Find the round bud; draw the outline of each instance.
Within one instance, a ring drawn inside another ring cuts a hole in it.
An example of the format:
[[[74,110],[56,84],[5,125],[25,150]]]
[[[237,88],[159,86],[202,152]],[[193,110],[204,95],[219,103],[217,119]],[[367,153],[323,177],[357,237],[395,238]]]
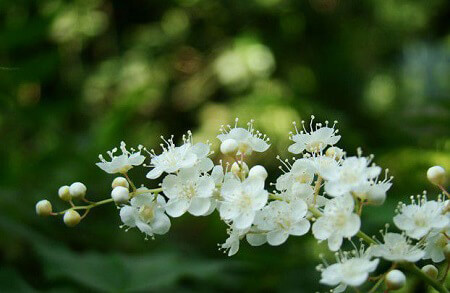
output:
[[[421,270],[431,278],[434,279],[436,279],[438,275],[438,270],[434,265],[428,264],[430,265],[425,265]]]
[[[389,290],[397,290],[401,288],[405,285],[406,281],[406,277],[405,276],[401,271],[397,270],[392,270],[386,275],[385,280],[386,285]]]
[[[235,155],[238,150],[239,145],[238,144],[236,140],[232,139],[226,139],[221,143],[220,150],[223,154],[228,155]]]
[[[85,196],[87,189],[85,185],[83,183],[79,182],[75,182],[70,185],[69,190],[71,196],[76,199],[83,199]]]
[[[64,223],[69,227],[73,227],[77,225],[81,220],[81,216],[80,215],[77,211],[73,210],[67,210],[69,211],[65,212],[63,219]]]
[[[60,199],[62,199],[64,201],[70,201],[72,197],[70,193],[70,189],[69,186],[65,185],[66,186],[61,186],[58,191],[58,195]]]
[[[122,186],[118,186],[114,188],[111,193],[111,197],[112,197],[115,203],[124,203],[128,201],[129,199],[129,189]]]
[[[268,177],[268,174],[266,170],[263,166],[259,165],[254,165],[249,171],[248,176],[251,177],[258,177],[264,180]]]
[[[337,159],[335,160],[339,160],[343,157],[344,153],[343,149],[336,147],[329,147],[326,152],[326,156],[333,158]]]
[[[125,179],[127,178],[121,177],[117,177],[113,180],[112,185],[113,190],[116,187],[121,186],[127,188],[129,188],[129,184],[127,180]]]
[[[427,170],[427,177],[430,182],[435,185],[444,185],[446,181],[446,172],[444,168],[440,166],[433,166]]]
[[[239,163],[239,164],[236,162],[234,162],[231,167],[231,172],[237,176],[239,177],[243,172],[245,176],[249,171],[248,165],[244,162]],[[241,167],[242,165],[242,169],[241,171]]]
[[[450,243],[448,244],[444,247],[444,254],[448,262],[449,260],[450,262]]]
[[[51,203],[47,200],[41,200],[36,204],[35,208],[36,210],[36,214],[40,216],[50,216],[52,212],[52,207]]]

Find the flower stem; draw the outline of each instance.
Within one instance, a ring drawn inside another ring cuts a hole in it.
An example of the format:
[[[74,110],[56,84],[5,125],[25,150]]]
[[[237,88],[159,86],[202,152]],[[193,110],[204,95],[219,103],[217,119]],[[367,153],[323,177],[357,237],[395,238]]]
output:
[[[123,174],[129,183],[132,188],[133,192],[137,191],[136,190],[136,187],[132,181],[129,177],[127,173],[126,172],[124,173]]]
[[[56,215],[60,215],[70,210],[85,210],[87,211],[95,207],[114,202],[112,198],[108,198],[97,202],[90,202],[90,204],[81,206],[72,205],[71,208],[64,210],[63,211],[54,213]],[[130,193],[130,198],[132,198],[138,195],[148,193],[160,193],[162,190],[162,188],[154,188],[156,189],[138,190]]]
[[[443,293],[449,293],[448,289],[442,284],[440,284],[437,280],[430,277],[426,274],[413,263],[401,263],[400,265],[404,268],[408,270],[419,278],[426,283],[431,286],[437,291]]]
[[[321,186],[323,180],[321,176],[318,176],[318,177],[315,183],[314,192],[313,204],[315,207],[317,199]]]
[[[375,284],[370,290],[370,291],[367,292],[369,293],[375,293],[378,287],[383,283],[384,279],[384,274]]]

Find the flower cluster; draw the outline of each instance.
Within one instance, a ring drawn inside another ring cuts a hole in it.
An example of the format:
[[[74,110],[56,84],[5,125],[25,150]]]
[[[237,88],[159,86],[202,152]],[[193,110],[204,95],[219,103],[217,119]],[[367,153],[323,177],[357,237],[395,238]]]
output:
[[[286,242],[290,236],[301,236],[310,232],[318,242],[326,241],[328,249],[336,254],[336,263],[320,265],[321,283],[330,286],[337,286],[333,292],[343,292],[348,286],[355,287],[362,286],[368,279],[370,273],[376,271],[381,258],[393,263],[393,267],[377,278],[385,283],[387,290],[394,290],[403,286],[405,279],[403,272],[395,269],[399,264],[408,263],[412,264],[423,259],[430,259],[435,263],[450,259],[449,235],[450,226],[448,194],[444,187],[446,176],[443,167],[433,166],[427,173],[428,179],[445,193],[430,201],[426,194],[412,198],[410,204],[399,203],[393,222],[402,233],[383,231],[381,241],[367,235],[360,230],[363,211],[366,206],[377,206],[384,203],[393,178],[373,162],[374,155],[364,156],[359,148],[356,156],[350,156],[342,149],[336,146],[341,137],[338,133],[337,122],[315,123],[313,115],[308,128],[302,120],[300,130],[294,122],[294,132],[290,133],[290,139],[294,142],[287,149],[296,156],[290,160],[276,157],[281,163],[279,176],[271,183],[266,182],[269,173],[262,165],[248,166],[248,157],[255,152],[263,153],[270,148],[269,138],[254,128],[253,120],[248,123],[246,128],[240,127],[237,118],[234,125],[222,126],[218,137],[221,152],[227,159],[214,166],[211,156],[211,143],[194,142],[191,131],[183,136],[181,144],[176,144],[173,137],[166,139],[162,136],[161,152],[157,153],[154,149],[148,150],[142,146],[128,151],[124,142],[120,146],[121,154],[116,156],[117,148],[108,152],[110,162],[101,157],[97,166],[108,173],[122,175],[113,179],[110,198],[97,202],[88,201],[86,197],[87,187],[79,182],[61,187],[58,192],[60,198],[71,205],[67,210],[53,213],[50,201],[44,200],[37,203],[36,211],[40,216],[64,214],[64,222],[71,227],[77,225],[93,207],[112,202],[118,205],[120,217],[126,230],[136,228],[150,238],[167,233],[171,226],[171,219],[188,213],[194,216],[205,216],[217,212],[227,227],[228,238],[218,247],[230,256],[237,253],[243,238],[252,246],[268,245],[277,246]],[[159,187],[151,189],[144,186],[137,188],[128,175],[129,170],[140,165],[150,168],[146,176],[150,180],[160,179]],[[437,271],[433,265],[424,266],[422,273],[435,289],[440,290],[439,283],[430,281],[430,275]],[[353,236],[368,243],[357,249],[352,240]],[[341,249],[351,243],[355,249],[349,252]],[[75,205],[74,200],[83,201],[84,205]],[[81,217],[77,210],[85,210]]]

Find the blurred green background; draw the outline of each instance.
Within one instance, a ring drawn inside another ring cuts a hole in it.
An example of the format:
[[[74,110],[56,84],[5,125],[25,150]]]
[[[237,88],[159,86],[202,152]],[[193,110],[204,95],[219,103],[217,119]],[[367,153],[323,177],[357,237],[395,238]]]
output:
[[[57,187],[77,181],[87,183],[90,200],[101,200],[109,195],[112,176],[104,173],[94,165],[98,155],[125,141],[129,144],[158,148],[160,135],[181,134],[191,128],[197,141],[210,139],[217,154],[218,143],[215,137],[221,123],[232,123],[234,118],[256,119],[256,127],[270,136],[273,144],[266,156],[253,155],[252,164],[262,163],[270,170],[272,182],[278,174],[276,154],[287,157],[288,135],[293,120],[308,119],[312,113],[321,120],[338,120],[342,138],[340,144],[352,155],[360,145],[367,154],[376,153],[375,161],[395,176],[388,202],[383,208],[367,208],[363,228],[374,233],[392,217],[397,201],[427,189],[432,197],[438,193],[425,179],[426,168],[437,163],[450,169],[450,38],[448,22],[450,11],[448,1],[374,0],[363,1],[325,0],[227,0],[128,1],[112,0],[2,0],[0,7],[0,292],[62,292],[247,291],[311,292],[327,289],[318,284],[320,274],[313,269],[319,262],[318,253],[325,252],[326,244],[317,245],[312,236],[291,238],[281,247],[249,247],[244,241],[238,254],[230,259],[216,249],[226,238],[225,225],[219,221],[217,213],[207,218],[182,217],[174,220],[169,234],[147,242],[137,230],[122,231],[117,211],[112,205],[95,209],[80,225],[72,229],[65,227],[60,218],[38,218],[34,212],[34,203],[41,198],[50,199],[56,209],[66,208],[57,198]],[[131,175],[140,184],[155,187],[158,183],[145,180],[145,170],[132,170]],[[424,292],[422,285],[409,277],[406,292]]]

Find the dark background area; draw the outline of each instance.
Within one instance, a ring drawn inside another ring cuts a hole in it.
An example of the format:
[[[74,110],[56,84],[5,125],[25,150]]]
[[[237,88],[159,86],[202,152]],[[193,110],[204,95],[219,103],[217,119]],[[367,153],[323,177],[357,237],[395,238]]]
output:
[[[171,232],[148,242],[135,230],[123,232],[117,210],[111,205],[94,209],[80,225],[72,229],[65,227],[61,218],[38,218],[34,212],[35,201],[48,198],[58,211],[66,207],[57,197],[58,186],[81,180],[88,186],[89,199],[100,200],[109,196],[112,177],[94,166],[98,156],[125,140],[129,146],[142,144],[150,148],[159,148],[159,135],[181,135],[191,128],[196,142],[210,139],[217,154],[219,145],[215,137],[221,124],[233,122],[236,116],[244,122],[254,117],[257,128],[270,136],[272,145],[266,155],[254,154],[251,164],[263,163],[268,169],[272,183],[279,174],[277,154],[287,158],[288,135],[294,120],[308,119],[312,113],[320,120],[338,120],[342,138],[339,145],[352,155],[360,145],[367,154],[376,154],[375,162],[391,171],[395,178],[384,207],[366,209],[362,229],[374,233],[391,219],[397,202],[427,189],[431,198],[439,193],[426,180],[425,171],[434,164],[450,168],[450,65],[449,2],[444,0],[416,1],[371,0],[367,1],[312,0],[306,1],[284,0],[213,1],[209,0],[141,1],[77,0],[73,1],[45,0],[3,0],[0,6],[0,292],[59,292],[232,291],[314,292],[328,289],[317,284],[321,275],[313,268],[321,262],[317,254],[326,251],[326,243],[319,244],[310,236],[292,237],[281,247],[249,247],[243,240],[239,253],[230,259],[216,249],[226,238],[225,226],[216,214],[197,218],[187,215],[172,221]],[[138,184],[156,187],[158,182],[145,180],[145,169],[130,171]],[[404,292],[424,292],[422,287],[411,277]],[[215,154],[215,162],[222,158]]]

